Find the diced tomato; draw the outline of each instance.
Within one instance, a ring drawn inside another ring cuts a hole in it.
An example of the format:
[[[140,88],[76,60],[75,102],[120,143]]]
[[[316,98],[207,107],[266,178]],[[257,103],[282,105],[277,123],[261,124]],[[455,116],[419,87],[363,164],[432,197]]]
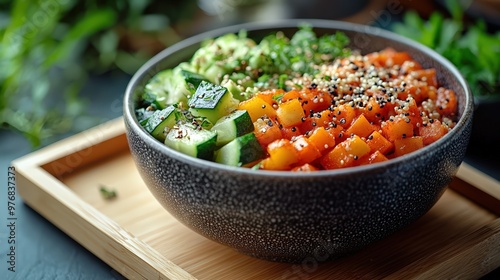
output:
[[[396,157],[404,155],[410,153],[419,149],[423,147],[423,138],[420,136],[414,136],[416,137],[412,137],[401,139],[396,139],[394,142],[395,149],[394,150],[394,154]]]
[[[278,124],[277,124],[268,118],[258,118],[254,123],[254,133],[257,139],[263,148],[266,149],[268,144],[278,139],[282,139],[282,134]]]
[[[320,112],[327,109],[331,104],[332,98],[328,92],[321,91],[314,88],[306,88],[301,95],[302,99],[302,104],[303,108],[306,113],[316,112]]]
[[[353,135],[357,135],[365,138],[369,136],[375,129],[375,127],[371,124],[368,121],[364,115],[359,115],[353,122],[351,126],[346,130],[346,132],[348,136]]]
[[[346,104],[342,104],[332,110],[333,116],[333,120],[337,122],[340,125],[345,128],[349,127],[356,116],[356,112],[354,108],[350,105]]]
[[[381,152],[383,154],[387,154],[392,151],[394,147],[393,143],[388,140],[381,134],[377,131],[375,131],[367,138],[366,142],[370,148],[370,152],[373,153],[377,151]]]
[[[303,134],[301,130],[297,126],[293,126],[291,127],[283,127],[280,129],[281,131],[282,138],[290,140],[295,137],[299,136]]]
[[[433,68],[429,68],[431,69],[423,69],[411,71],[410,74],[411,75],[416,78],[427,83],[428,87],[429,86],[437,87],[438,85],[436,74],[436,70]]]
[[[328,127],[332,121],[333,113],[332,111],[328,110],[324,110],[324,111],[312,114],[312,116],[306,117],[302,123],[300,124],[300,128],[304,133],[310,131],[311,131],[318,127]]]
[[[297,151],[299,156],[299,159],[298,164],[302,165],[308,163],[310,163],[322,156],[321,155],[320,151],[316,148],[316,146],[311,143],[309,139],[302,135],[293,139],[292,142],[293,145]]]
[[[315,165],[309,164],[308,163],[301,166],[298,166],[292,169],[291,171],[298,172],[310,172],[317,171],[320,169],[314,166]]]
[[[379,151],[376,151],[371,154],[369,154],[363,157],[358,161],[358,165],[365,165],[374,163],[379,162],[387,161],[388,159],[384,154]]]
[[[437,94],[436,104],[438,112],[443,116],[455,116],[457,111],[458,102],[455,94],[453,90],[449,89],[446,89],[442,87],[438,89]]]
[[[433,122],[431,123],[427,123],[424,127],[423,125],[419,127],[419,135],[423,137],[423,143],[424,145],[428,145],[436,141],[446,134],[448,132],[448,128],[444,125],[438,120],[433,120]]]
[[[387,121],[381,126],[384,137],[393,142],[398,139],[408,138],[413,136],[413,126],[408,118],[402,117],[398,115],[392,119]]]

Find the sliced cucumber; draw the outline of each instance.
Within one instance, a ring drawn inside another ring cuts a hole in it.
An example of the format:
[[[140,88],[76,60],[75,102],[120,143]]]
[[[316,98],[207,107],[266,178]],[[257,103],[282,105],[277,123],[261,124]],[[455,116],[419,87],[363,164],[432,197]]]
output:
[[[177,120],[176,115],[179,111],[175,106],[171,105],[166,108],[162,110],[158,110],[153,113],[147,120],[143,125],[143,126],[147,132],[157,139],[163,142],[165,139],[165,128],[172,128],[175,124]]]
[[[220,118],[228,114],[236,109],[239,102],[231,94],[227,89],[221,86],[212,84],[206,81],[202,81],[193,95],[188,101],[189,109],[192,115],[202,117],[206,117],[210,122],[215,123]]]
[[[217,146],[222,146],[228,143],[237,137],[241,136],[248,133],[253,132],[254,128],[252,120],[250,116],[246,110],[235,110],[228,115],[221,118],[216,123],[211,130],[216,132],[218,134],[217,141]]]
[[[233,140],[224,146],[216,152],[215,159],[216,162],[228,165],[235,166],[239,166],[262,159],[265,155],[264,151],[262,147],[258,141],[254,133],[248,133]]]
[[[154,113],[154,111],[152,110],[148,110],[144,108],[141,108],[136,110],[136,115],[138,120],[141,125],[142,126],[143,126],[147,123],[149,119]]]
[[[181,73],[184,78],[185,81],[188,89],[191,93],[194,93],[202,81],[208,81],[208,79],[204,76],[200,74],[185,70],[181,70]]]
[[[239,87],[233,80],[229,79],[224,83],[220,85],[226,88],[227,88],[233,97],[234,98],[240,101],[242,101],[246,100],[246,97],[243,92],[243,88]]]
[[[195,126],[189,123],[179,123],[169,130],[164,141],[165,145],[190,156],[208,160],[213,160],[214,152],[216,148],[216,144],[217,134],[212,131],[203,129],[199,126]]]

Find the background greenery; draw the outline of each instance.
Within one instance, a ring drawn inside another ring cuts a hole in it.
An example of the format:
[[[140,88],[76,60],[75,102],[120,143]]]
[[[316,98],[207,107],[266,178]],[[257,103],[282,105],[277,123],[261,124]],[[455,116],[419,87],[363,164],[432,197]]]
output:
[[[73,130],[78,131],[95,124],[91,116],[86,115],[86,108],[93,105],[81,96],[80,91],[89,75],[115,70],[132,73],[149,58],[160,50],[182,38],[173,25],[181,26],[192,18],[197,8],[196,0],[170,1],[136,0],[87,0],[83,1],[71,0],[0,0],[0,122],[2,129],[13,129],[23,134],[29,140],[33,147],[39,146],[43,140],[55,135]]]

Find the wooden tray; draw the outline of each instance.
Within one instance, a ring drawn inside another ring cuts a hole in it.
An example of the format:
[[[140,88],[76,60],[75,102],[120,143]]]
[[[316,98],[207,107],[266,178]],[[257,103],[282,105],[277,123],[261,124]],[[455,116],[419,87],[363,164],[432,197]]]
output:
[[[295,279],[396,278],[400,279],[417,278],[478,278],[500,266],[500,183],[463,163],[450,187],[435,206],[423,217],[405,229],[353,255],[334,261],[320,264],[309,262],[298,264],[275,263],[248,257],[200,236],[175,220],[152,196],[138,174],[128,149],[123,122],[120,118],[56,143],[13,161],[17,174],[18,190],[24,201],[58,227],[127,278],[165,279]],[[119,196],[112,200],[106,200],[99,194],[100,185],[116,190]]]

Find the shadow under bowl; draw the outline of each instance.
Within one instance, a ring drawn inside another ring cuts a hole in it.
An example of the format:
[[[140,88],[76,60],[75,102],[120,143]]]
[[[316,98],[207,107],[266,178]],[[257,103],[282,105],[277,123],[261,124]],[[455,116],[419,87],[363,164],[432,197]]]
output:
[[[124,98],[124,116],[130,149],[137,167],[144,181],[159,202],[178,220],[193,230],[210,239],[231,247],[245,254],[268,260],[286,262],[301,262],[305,260],[326,261],[352,253],[403,228],[425,214],[438,200],[456,172],[464,157],[471,130],[473,106],[472,96],[466,83],[453,65],[433,51],[415,42],[383,30],[366,26],[326,20],[287,20],[273,23],[251,23],[219,29],[190,38],[168,48],[153,58],[136,73],[130,82]],[[358,49],[364,54],[390,47],[409,53],[426,68],[436,68],[441,85],[455,90],[459,104],[458,121],[456,126],[441,139],[413,153],[382,163],[344,169],[305,173],[253,170],[226,166],[190,157],[169,148],[156,140],[140,127],[135,114],[136,102],[148,80],[161,70],[172,67],[189,59],[204,39],[237,32],[242,29],[248,30],[248,37],[258,40],[271,33],[281,31],[291,36],[302,22],[310,23],[318,35],[340,31],[344,32],[351,40],[350,47]]]

